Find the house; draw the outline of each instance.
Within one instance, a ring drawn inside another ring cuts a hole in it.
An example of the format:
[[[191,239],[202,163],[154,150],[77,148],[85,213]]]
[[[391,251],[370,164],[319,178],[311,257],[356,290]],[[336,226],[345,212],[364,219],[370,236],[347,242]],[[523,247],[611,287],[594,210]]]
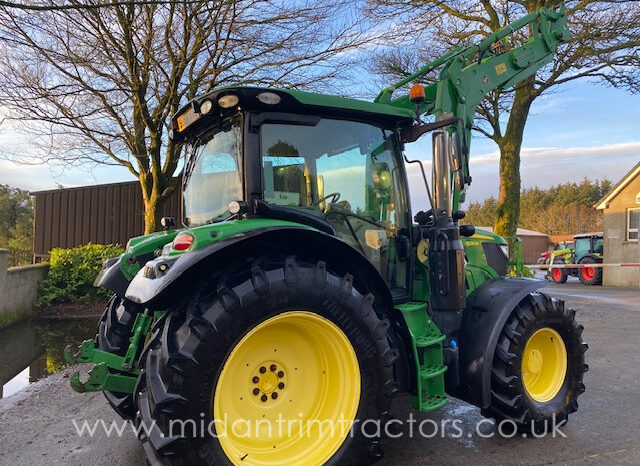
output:
[[[596,208],[603,211],[604,217],[604,263],[640,263],[640,244],[639,240],[640,218],[640,163],[638,163],[599,201],[595,204]],[[603,285],[610,286],[640,288],[640,267],[605,267],[603,274]]]

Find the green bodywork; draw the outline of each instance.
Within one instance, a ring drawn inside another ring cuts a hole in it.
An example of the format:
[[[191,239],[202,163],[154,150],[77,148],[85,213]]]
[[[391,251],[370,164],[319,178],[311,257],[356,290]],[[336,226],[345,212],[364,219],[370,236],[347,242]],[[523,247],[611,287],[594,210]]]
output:
[[[220,241],[246,232],[264,228],[282,226],[293,226],[310,229],[310,227],[291,222],[264,218],[252,218],[254,219],[234,220],[219,223],[209,224],[191,228],[158,232],[143,236],[136,237],[129,240],[125,252],[120,258],[120,266],[123,273],[128,280],[132,279],[144,264],[130,260],[157,250],[157,256],[172,257],[191,251],[203,248]],[[171,243],[177,235],[182,233],[191,234],[194,238],[194,242],[188,250],[182,251],[177,251],[171,247]],[[165,244],[170,246],[165,248]]]
[[[157,232],[142,236],[132,238],[128,241],[125,252],[120,258],[120,267],[125,277],[130,281],[145,264],[140,262],[137,258],[143,255],[157,251],[161,251],[162,247],[173,240],[178,233],[178,230],[169,230],[167,231]]]
[[[453,184],[453,209],[457,211],[464,200],[469,168],[468,159],[472,125],[477,107],[487,93],[493,90],[506,88],[531,75],[551,60],[559,43],[569,38],[563,6],[558,10],[541,9],[518,20],[475,45],[458,47],[380,93],[373,102],[278,88],[277,93],[290,96],[310,114],[321,112],[325,114],[372,116],[397,122],[398,126],[411,126],[417,114],[435,115],[436,120],[455,117],[446,129],[462,137],[465,150],[461,154],[459,173],[450,173]],[[410,335],[415,367],[417,392],[412,403],[418,410],[430,411],[448,402],[444,390],[444,374],[447,369],[443,362],[443,344],[446,338],[429,317],[427,310],[430,295],[426,254],[427,243],[423,240],[412,248],[416,258],[413,274],[413,294],[410,301],[395,306],[402,314]],[[125,252],[120,258],[120,268],[126,279],[131,281],[145,264],[138,258],[151,254],[169,259],[210,246],[215,243],[242,233],[277,226],[293,226],[314,229],[297,223],[266,218],[246,218],[215,223],[182,230],[171,230],[133,238],[129,241]],[[158,310],[148,310],[138,315],[126,355],[121,357],[96,349],[92,341],[85,342],[75,356],[67,352],[69,362],[93,362],[97,365],[83,385],[75,375],[71,385],[79,391],[106,390],[132,393],[139,370],[134,359],[148,333],[154,318],[151,313]],[[465,273],[468,294],[488,280],[499,275],[488,262],[482,243],[507,246],[505,239],[486,231],[478,230],[473,236],[462,239],[467,263]],[[417,108],[406,95],[393,99],[396,90],[426,75],[434,69],[440,69],[439,79],[425,88],[426,99]],[[177,113],[172,122],[172,131],[176,128],[175,120],[187,111],[198,112],[202,101],[221,92],[217,90],[195,99]],[[525,42],[511,49],[506,38],[522,27],[529,29],[532,36]],[[187,251],[176,251],[171,244],[176,236],[185,232],[193,236],[193,243]],[[518,273],[522,274],[521,259],[509,264]],[[455,341],[446,341],[447,345],[455,345]],[[508,50],[498,50],[500,45]]]

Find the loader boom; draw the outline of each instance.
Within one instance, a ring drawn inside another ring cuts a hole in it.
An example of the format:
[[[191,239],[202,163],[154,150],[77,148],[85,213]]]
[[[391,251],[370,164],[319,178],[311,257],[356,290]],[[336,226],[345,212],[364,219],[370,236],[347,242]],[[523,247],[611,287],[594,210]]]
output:
[[[490,35],[475,45],[462,45],[429,63],[419,70],[385,89],[377,97],[374,102],[412,109],[416,106],[407,95],[392,100],[393,92],[409,83],[423,79],[430,72],[440,68],[439,79],[425,86],[425,100],[417,106],[416,110],[419,115],[434,115],[436,120],[451,117],[457,118],[455,128],[450,128],[450,132],[458,131],[462,141],[462,159],[459,168],[461,176],[453,174],[453,210],[457,210],[465,198],[465,188],[471,181],[469,174],[469,156],[470,134],[477,107],[488,92],[507,88],[534,74],[538,70],[551,61],[559,44],[570,39],[564,4],[557,9],[542,8],[525,16]],[[508,37],[529,27],[528,39],[517,46],[509,49]]]

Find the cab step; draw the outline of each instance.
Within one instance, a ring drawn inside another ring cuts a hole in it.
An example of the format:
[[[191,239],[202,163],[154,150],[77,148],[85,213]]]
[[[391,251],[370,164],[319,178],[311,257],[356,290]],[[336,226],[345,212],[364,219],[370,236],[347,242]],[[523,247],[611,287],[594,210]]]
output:
[[[428,316],[426,307],[428,303],[420,302],[407,302],[396,307],[403,315],[409,329],[416,368],[417,379],[416,384],[416,393],[412,400],[413,407],[421,411],[431,411],[443,406],[449,401],[445,391],[444,374],[448,368],[443,362],[443,356],[442,343],[446,338]]]

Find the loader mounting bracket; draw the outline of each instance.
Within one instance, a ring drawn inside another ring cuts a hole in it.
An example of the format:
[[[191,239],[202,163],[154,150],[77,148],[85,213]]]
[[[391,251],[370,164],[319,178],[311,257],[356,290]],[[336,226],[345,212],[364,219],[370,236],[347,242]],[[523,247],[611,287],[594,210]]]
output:
[[[76,392],[97,391],[104,390],[116,392],[132,393],[141,370],[133,368],[140,343],[147,333],[152,322],[152,316],[145,313],[137,315],[133,328],[133,335],[127,353],[123,356],[104,351],[96,348],[94,340],[85,340],[79,347],[77,352],[72,355],[70,344],[65,348],[64,355],[67,362],[72,365],[80,363],[96,363],[89,373],[89,379],[85,382],[81,382],[78,370],[72,374],[70,381],[72,387]],[[115,373],[108,369],[113,369],[121,373]]]

